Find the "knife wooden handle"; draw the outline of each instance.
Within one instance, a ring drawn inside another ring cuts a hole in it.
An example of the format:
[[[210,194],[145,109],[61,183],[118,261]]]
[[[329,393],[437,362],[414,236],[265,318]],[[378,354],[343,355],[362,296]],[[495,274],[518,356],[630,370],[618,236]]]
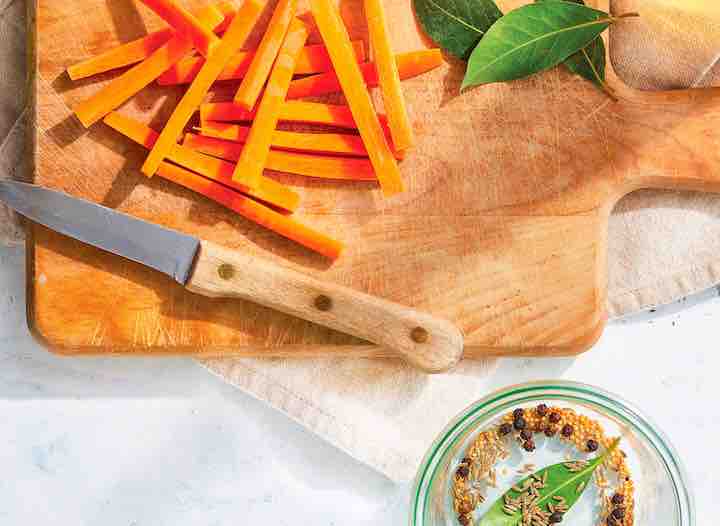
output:
[[[446,371],[456,365],[462,357],[464,341],[461,331],[451,323],[397,304],[344,287],[324,282],[240,252],[229,250],[209,242],[202,241],[193,274],[187,284],[188,291],[211,297],[234,297],[246,300],[364,339],[402,355],[408,362],[427,372],[434,373]]]

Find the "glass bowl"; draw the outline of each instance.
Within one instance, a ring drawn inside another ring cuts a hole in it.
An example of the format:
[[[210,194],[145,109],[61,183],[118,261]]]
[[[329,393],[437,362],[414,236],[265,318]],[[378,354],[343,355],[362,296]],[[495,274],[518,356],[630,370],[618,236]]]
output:
[[[693,502],[686,483],[687,478],[677,454],[665,436],[635,408],[615,395],[593,386],[563,381],[545,381],[512,386],[496,392],[475,403],[458,416],[444,429],[433,443],[420,466],[413,486],[410,521],[410,526],[459,526],[451,496],[454,474],[469,446],[479,433],[492,427],[501,417],[517,408],[532,408],[541,403],[570,408],[599,422],[607,436],[622,436],[621,448],[625,453],[635,486],[634,526],[695,526]],[[588,487],[580,500],[570,511],[561,526],[594,526],[599,524],[596,497],[597,487]],[[538,462],[537,469],[563,460],[545,461],[552,448],[552,441],[542,444],[543,436],[538,443],[539,457],[530,457],[514,452],[506,462],[527,466],[529,462]],[[489,505],[508,488],[500,483],[496,494],[487,496],[485,507]],[[530,474],[520,475],[518,470],[509,476],[517,480]]]

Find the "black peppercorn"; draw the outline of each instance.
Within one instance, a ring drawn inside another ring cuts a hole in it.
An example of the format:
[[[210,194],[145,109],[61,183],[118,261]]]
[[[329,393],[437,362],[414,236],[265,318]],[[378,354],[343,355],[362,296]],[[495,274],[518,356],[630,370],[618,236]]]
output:
[[[561,433],[563,437],[569,437],[573,434],[574,430],[572,426],[569,424],[567,424],[562,427]]]
[[[536,412],[538,416],[543,417],[548,413],[548,406],[545,404],[541,404],[536,407]]]
[[[623,507],[619,507],[615,509],[614,509],[611,515],[615,519],[620,521],[624,519],[625,515],[625,510]]]
[[[524,442],[522,446],[525,451],[530,452],[534,451],[536,446],[533,440],[528,440]]]
[[[514,420],[513,425],[514,428],[519,431],[524,430],[527,424],[524,418],[523,417],[519,417]]]
[[[499,428],[499,433],[501,436],[505,436],[511,433],[513,428],[511,424],[507,423],[503,423]]]
[[[614,494],[611,500],[614,505],[618,506],[624,503],[624,495],[620,493],[615,493],[617,494]]]
[[[463,514],[468,514],[472,513],[473,509],[473,505],[471,501],[469,500],[462,500],[459,504],[458,509],[458,513]]]
[[[521,439],[525,440],[526,441],[531,440],[533,436],[531,431],[527,430],[528,429],[523,429],[520,434]]]
[[[468,526],[470,523],[470,519],[469,515],[463,514],[459,515],[458,516],[458,522],[463,526]]]
[[[549,437],[550,438],[554,436],[557,432],[557,430],[555,428],[551,427],[546,427],[544,431],[545,436]]]
[[[551,514],[549,518],[549,522],[553,524],[562,522],[563,518],[563,514],[559,512],[555,512]]]
[[[513,411],[513,418],[516,419],[520,418],[524,416],[524,411],[522,408],[518,408]]]
[[[591,439],[589,440],[588,440],[586,445],[589,452],[593,452],[598,450],[599,446],[598,442],[592,439]]]
[[[467,478],[469,474],[469,469],[466,465],[462,465],[457,468],[456,472],[456,476],[463,479]]]
[[[556,412],[554,412],[549,415],[549,421],[552,423],[556,424],[560,422],[561,418],[560,414]]]

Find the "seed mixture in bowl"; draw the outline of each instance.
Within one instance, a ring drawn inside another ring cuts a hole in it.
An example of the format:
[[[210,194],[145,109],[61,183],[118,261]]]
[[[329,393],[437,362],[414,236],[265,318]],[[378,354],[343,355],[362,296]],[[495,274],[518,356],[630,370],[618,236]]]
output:
[[[590,486],[594,486],[596,496],[588,495],[584,506],[593,508],[592,523],[601,526],[632,526],[634,522],[634,486],[624,453],[617,446],[617,440],[607,436],[598,422],[569,408],[551,407],[544,403],[528,409],[518,408],[501,416],[492,426],[477,435],[454,470],[451,498],[458,523],[464,526],[475,525],[482,526],[484,514],[500,511],[509,517],[517,517],[519,526],[548,526],[562,522],[571,507]],[[560,457],[562,465],[549,467],[537,472],[536,463],[526,462],[512,473],[508,465],[520,465],[521,461],[518,456],[526,457],[537,454],[539,440],[543,442],[543,458]],[[572,502],[568,503],[566,497],[558,494],[541,498],[541,493],[548,493],[547,484],[559,484],[557,477],[561,478],[565,493],[570,492]],[[491,505],[490,493],[502,492],[499,504]],[[516,480],[519,475],[521,480],[510,484],[504,480]]]

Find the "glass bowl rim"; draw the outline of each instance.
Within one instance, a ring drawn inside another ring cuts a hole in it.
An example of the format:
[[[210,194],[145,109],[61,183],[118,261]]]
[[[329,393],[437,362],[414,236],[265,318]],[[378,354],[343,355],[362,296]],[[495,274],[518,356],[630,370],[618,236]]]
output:
[[[512,385],[496,390],[470,405],[450,421],[434,440],[420,464],[412,487],[409,526],[424,526],[422,515],[426,506],[426,501],[436,476],[440,460],[446,452],[466,430],[485,418],[496,414],[507,407],[543,399],[556,399],[567,400],[599,406],[632,428],[658,455],[665,467],[673,487],[680,521],[678,526],[695,526],[695,511],[693,498],[688,489],[686,470],[669,438],[648,418],[633,405],[615,394],[593,385],[565,380],[545,380]]]

